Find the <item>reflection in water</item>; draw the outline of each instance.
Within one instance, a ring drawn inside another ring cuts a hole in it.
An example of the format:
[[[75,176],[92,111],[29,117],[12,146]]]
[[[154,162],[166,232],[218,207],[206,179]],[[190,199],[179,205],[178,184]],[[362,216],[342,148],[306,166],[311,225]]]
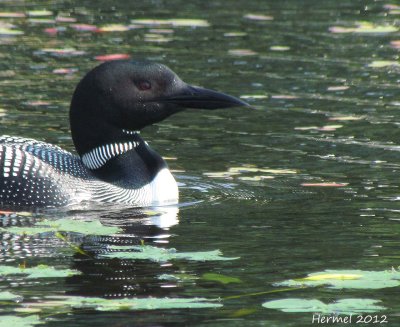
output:
[[[71,261],[71,268],[81,271],[81,275],[69,278],[65,281],[70,287],[68,293],[76,295],[109,296],[131,296],[145,293],[149,291],[149,287],[155,290],[154,295],[164,295],[168,292],[162,287],[163,282],[157,282],[157,276],[161,273],[159,268],[169,274],[169,264],[160,264],[143,261],[98,259],[96,254],[108,252],[108,245],[138,245],[142,244],[151,245],[163,244],[167,243],[170,236],[169,228],[179,223],[179,208],[175,206],[162,207],[129,209],[125,208],[108,211],[103,208],[92,211],[59,213],[57,219],[67,218],[73,221],[88,221],[99,220],[103,226],[118,226],[122,231],[116,235],[104,236],[93,236],[59,230],[50,231],[32,235],[24,235],[24,228],[32,227],[43,219],[44,215],[27,213],[21,214],[8,214],[2,215],[0,222],[3,231],[1,235],[2,246],[1,261],[6,262],[14,261],[17,265],[29,259],[27,265],[32,266],[36,263],[43,263],[44,258],[53,257],[58,257],[63,261]],[[6,231],[11,227],[21,227],[21,235],[10,234]],[[63,256],[75,248],[81,249],[70,259]],[[84,284],[84,289],[80,286]]]

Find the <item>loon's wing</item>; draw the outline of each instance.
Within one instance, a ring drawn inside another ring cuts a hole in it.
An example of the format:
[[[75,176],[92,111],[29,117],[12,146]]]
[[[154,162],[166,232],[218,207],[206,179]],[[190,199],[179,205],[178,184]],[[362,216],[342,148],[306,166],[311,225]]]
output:
[[[77,189],[77,185],[84,184],[78,182],[89,177],[88,172],[78,157],[56,146],[35,140],[15,137],[0,136],[0,205],[7,206],[56,206],[65,205],[72,202],[81,193],[85,191]]]
[[[35,157],[52,166],[53,168],[62,172],[67,172],[75,176],[86,177],[87,173],[87,169],[83,165],[79,157],[55,145],[28,138],[16,137],[4,135],[0,137],[0,145],[10,146],[16,149],[29,153]]]

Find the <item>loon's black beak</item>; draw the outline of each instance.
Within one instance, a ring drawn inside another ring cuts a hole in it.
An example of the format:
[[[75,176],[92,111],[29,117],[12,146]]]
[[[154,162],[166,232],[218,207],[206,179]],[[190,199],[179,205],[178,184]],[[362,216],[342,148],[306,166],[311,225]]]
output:
[[[245,106],[250,107],[250,105],[243,101],[235,97],[222,93],[208,89],[203,88],[195,86],[186,85],[175,93],[168,96],[159,100],[163,102],[173,103],[178,106],[183,108],[206,109],[213,109],[233,107],[240,106]]]

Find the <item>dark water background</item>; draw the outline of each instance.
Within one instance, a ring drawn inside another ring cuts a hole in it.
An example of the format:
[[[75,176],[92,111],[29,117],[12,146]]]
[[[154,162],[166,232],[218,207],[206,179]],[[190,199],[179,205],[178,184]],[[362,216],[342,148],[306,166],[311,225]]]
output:
[[[73,150],[68,124],[68,105],[75,85],[84,73],[99,63],[94,57],[107,54],[128,54],[134,59],[146,59],[167,64],[185,81],[244,97],[256,110],[238,108],[214,111],[186,111],[142,132],[151,146],[166,157],[179,182],[183,206],[178,209],[151,208],[159,215],[155,218],[140,210],[111,208],[93,210],[57,211],[40,215],[49,218],[99,219],[104,225],[117,225],[123,228],[123,235],[111,237],[74,236],[74,242],[95,253],[105,251],[108,244],[145,242],[183,252],[219,250],[227,257],[241,257],[230,261],[172,261],[168,264],[140,261],[90,258],[74,253],[67,244],[53,235],[19,236],[3,233],[0,263],[16,266],[25,261],[27,265],[43,264],[81,270],[82,275],[52,281],[0,280],[0,288],[22,294],[29,301],[39,301],[47,295],[62,294],[111,298],[132,297],[187,297],[222,298],[223,308],[104,312],[80,310],[40,318],[50,326],[311,326],[312,313],[286,313],[261,307],[266,301],[290,298],[317,299],[326,303],[348,298],[368,298],[382,301],[390,325],[396,326],[400,309],[398,287],[375,289],[353,289],[307,288],[293,291],[252,295],[277,289],[274,283],[329,269],[389,270],[400,265],[399,156],[399,51],[393,42],[400,38],[398,30],[400,13],[393,2],[344,0],[338,1],[287,0],[283,1],[79,1],[0,1],[0,12],[23,12],[41,9],[52,11],[48,17],[0,18],[0,27],[22,31],[21,35],[0,37],[0,133],[36,138]],[[132,19],[160,19],[193,18],[208,21],[207,27],[147,26],[120,32],[76,32],[69,22],[53,22],[57,15],[77,19],[76,23],[100,26],[111,24],[130,25]],[[395,29],[391,32],[365,32],[339,33],[331,27],[353,28],[361,21]],[[189,282],[172,284],[159,279],[159,275],[179,272],[200,278]],[[225,284],[200,279],[207,272],[238,278],[242,282]],[[43,51],[49,49],[74,48],[77,52],[62,54]],[[4,306],[0,314],[14,315],[13,306]],[[56,74],[59,68],[72,69],[68,74]],[[310,187],[307,183],[337,183]],[[52,31],[47,28],[59,28],[55,36]],[[379,61],[394,61],[386,66]],[[14,224],[25,224],[16,218]]]

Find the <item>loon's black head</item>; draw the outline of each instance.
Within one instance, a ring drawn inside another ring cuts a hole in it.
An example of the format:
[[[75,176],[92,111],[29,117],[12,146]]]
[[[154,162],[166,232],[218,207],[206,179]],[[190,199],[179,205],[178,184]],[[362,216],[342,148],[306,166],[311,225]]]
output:
[[[112,61],[100,65],[88,73],[79,83],[74,93],[71,104],[70,113],[71,132],[76,149],[80,156],[95,147],[127,137],[125,131],[138,131],[144,127],[160,121],[175,113],[187,108],[194,108],[213,109],[247,105],[246,103],[229,95],[206,89],[189,85],[184,82],[172,71],[167,67],[158,63],[127,61]]]

